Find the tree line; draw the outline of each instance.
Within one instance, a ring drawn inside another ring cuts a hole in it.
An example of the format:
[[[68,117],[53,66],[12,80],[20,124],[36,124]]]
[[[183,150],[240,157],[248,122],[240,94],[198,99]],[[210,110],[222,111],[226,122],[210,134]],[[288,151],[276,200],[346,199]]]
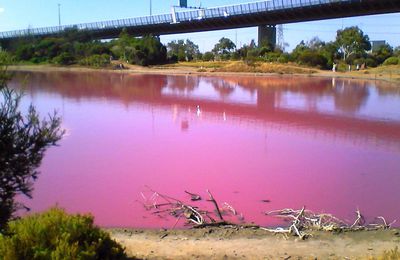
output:
[[[187,61],[209,61],[242,60],[248,63],[252,63],[256,61],[286,63],[290,62],[322,69],[331,69],[333,64],[346,65],[363,65],[373,67],[383,64],[388,65],[400,64],[400,47],[394,48],[388,44],[383,44],[373,50],[368,36],[359,27],[349,27],[338,31],[335,40],[329,42],[325,42],[316,37],[307,42],[302,41],[290,52],[285,52],[280,48],[265,44],[259,46],[253,41],[238,48],[231,39],[223,37],[217,42],[212,50],[201,53],[198,46],[192,40],[175,40],[163,45],[159,37],[150,35],[142,37],[132,37],[124,29],[118,39],[107,41],[93,40],[89,32],[75,29],[68,29],[58,37],[49,37],[37,39],[33,38],[24,38],[10,44],[7,49],[13,57],[15,62],[48,63],[63,65],[79,64],[84,66],[99,67],[109,66],[112,60],[119,60],[126,63],[144,66]]]

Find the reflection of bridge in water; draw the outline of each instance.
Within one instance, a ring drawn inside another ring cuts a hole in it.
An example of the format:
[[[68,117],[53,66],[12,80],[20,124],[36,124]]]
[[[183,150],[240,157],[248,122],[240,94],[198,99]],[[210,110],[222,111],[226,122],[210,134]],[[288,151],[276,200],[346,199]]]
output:
[[[88,31],[95,38],[102,39],[118,37],[124,27],[131,35],[138,36],[148,34],[158,35],[182,33],[259,26],[259,43],[263,39],[272,42],[276,36],[275,25],[278,24],[336,18],[376,14],[400,12],[400,1],[396,0],[270,0],[264,1],[196,10],[176,12],[165,14],[109,21],[105,21],[62,26],[58,26],[20,30],[4,32],[0,33],[0,41],[6,41],[21,37],[34,36],[32,37],[54,36],[68,29],[74,28]]]
[[[367,105],[371,87],[366,81],[353,81],[336,79],[334,86],[331,79],[292,77],[211,77],[189,76],[137,75],[129,75],[117,73],[105,74],[54,72],[52,73],[29,73],[29,84],[33,96],[37,92],[48,92],[77,100],[104,98],[121,102],[126,105],[143,105],[147,107],[166,109],[185,111],[191,110],[194,114],[198,105],[201,110],[203,119],[210,121],[221,121],[226,120],[240,124],[256,124],[269,129],[277,128],[304,133],[315,136],[328,136],[340,139],[344,139],[352,143],[390,147],[400,150],[400,119],[386,121],[381,118],[363,117],[356,113],[363,107]],[[304,101],[301,106],[293,107],[282,104],[282,98],[289,94],[295,94],[302,95]],[[240,100],[233,101],[228,99],[238,89],[253,97],[254,102],[241,103]],[[320,110],[316,104],[321,100],[331,99],[332,111]],[[397,88],[383,87],[377,87],[377,92],[390,93],[400,99],[400,94]],[[207,89],[207,85],[213,89],[207,95],[196,96],[196,90]],[[25,78],[25,74],[17,74],[17,78]]]

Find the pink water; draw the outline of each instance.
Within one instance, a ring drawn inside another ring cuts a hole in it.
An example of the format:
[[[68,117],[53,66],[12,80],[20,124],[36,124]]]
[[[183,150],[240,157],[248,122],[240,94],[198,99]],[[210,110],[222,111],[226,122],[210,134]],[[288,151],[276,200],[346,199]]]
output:
[[[24,106],[31,101],[44,116],[55,108],[63,118],[63,126],[68,132],[58,147],[52,148],[48,151],[41,167],[41,175],[36,183],[32,200],[23,200],[35,211],[41,211],[57,204],[71,212],[91,212],[100,226],[115,227],[172,227],[174,220],[160,219],[149,214],[138,201],[142,200],[141,191],[148,197],[145,186],[180,199],[187,199],[184,190],[202,194],[209,188],[220,203],[227,202],[245,217],[245,221],[272,226],[274,221],[264,216],[262,212],[282,208],[300,208],[304,205],[311,210],[332,213],[343,219],[352,220],[357,206],[369,219],[383,215],[389,220],[400,218],[398,202],[400,195],[400,87],[380,83],[334,79],[287,77],[221,77],[138,75],[126,75],[118,73],[78,73],[62,72],[38,73],[18,73],[11,85],[19,89],[26,78]],[[272,202],[263,203],[266,199]]]

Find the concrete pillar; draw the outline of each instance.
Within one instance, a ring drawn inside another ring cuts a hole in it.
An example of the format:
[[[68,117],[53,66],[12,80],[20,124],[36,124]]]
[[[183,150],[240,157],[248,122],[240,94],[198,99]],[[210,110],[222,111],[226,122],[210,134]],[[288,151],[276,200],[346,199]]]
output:
[[[275,48],[276,44],[276,25],[260,25],[262,26],[258,26],[258,46],[260,47],[265,46],[269,46],[273,49]]]

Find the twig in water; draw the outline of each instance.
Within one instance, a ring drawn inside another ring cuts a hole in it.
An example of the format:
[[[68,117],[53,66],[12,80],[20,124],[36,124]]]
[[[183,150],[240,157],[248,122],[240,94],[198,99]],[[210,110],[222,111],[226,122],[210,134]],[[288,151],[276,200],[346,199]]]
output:
[[[224,220],[221,213],[217,203],[213,196],[209,190],[207,190],[208,195],[209,193],[210,200],[207,201],[211,201],[214,205],[217,212],[217,214],[221,221],[225,221]]]
[[[224,202],[223,207],[227,209],[232,212],[232,213],[235,217],[237,215],[237,211],[229,204],[226,202]]]
[[[357,217],[355,221],[350,227],[352,229],[356,227],[361,228],[359,227],[364,227],[365,222],[365,218],[364,217],[361,213],[359,209],[356,210]]]
[[[186,193],[190,195],[191,196],[191,200],[194,201],[198,201],[202,199],[200,195],[188,192],[189,191],[183,191]]]

